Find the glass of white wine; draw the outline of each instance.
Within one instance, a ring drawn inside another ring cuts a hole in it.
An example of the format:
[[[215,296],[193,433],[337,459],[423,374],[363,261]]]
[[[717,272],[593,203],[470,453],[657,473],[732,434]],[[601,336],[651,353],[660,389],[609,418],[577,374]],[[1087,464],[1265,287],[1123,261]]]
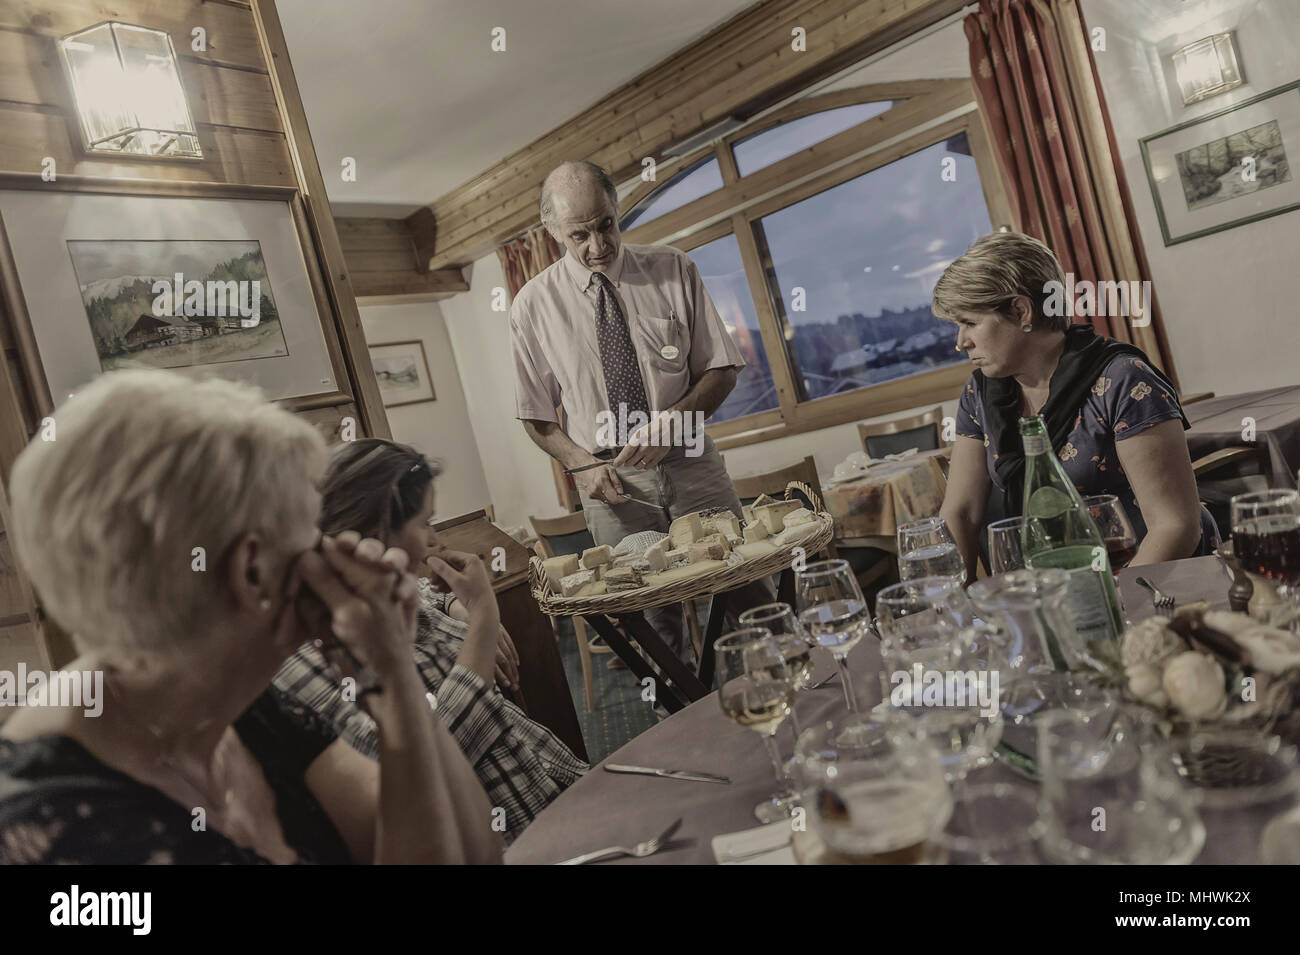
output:
[[[791,678],[796,692],[805,689],[810,685],[814,666],[811,652],[813,644],[807,633],[800,624],[791,606],[783,602],[776,602],[755,607],[742,613],[737,620],[742,628],[758,627],[769,630],[781,649],[791,673]],[[792,706],[790,721],[794,737],[798,737],[801,731],[797,716],[796,707]]]
[[[767,748],[779,789],[769,798],[755,807],[754,813],[760,822],[768,823],[787,818],[798,803],[797,796],[784,779],[783,765],[775,739],[776,732],[792,711],[795,690],[790,668],[780,645],[769,629],[751,626],[725,635],[714,644],[719,687],[718,694],[723,714],[738,724],[761,734]]]
[[[905,581],[929,577],[951,577],[963,584],[967,575],[964,562],[953,537],[943,518],[932,517],[905,523],[897,528],[900,580]]]
[[[796,571],[796,595],[800,622],[818,646],[824,647],[832,653],[839,669],[846,705],[850,712],[858,712],[856,697],[846,660],[849,653],[871,628],[871,614],[851,566],[842,558],[808,564],[803,571]]]

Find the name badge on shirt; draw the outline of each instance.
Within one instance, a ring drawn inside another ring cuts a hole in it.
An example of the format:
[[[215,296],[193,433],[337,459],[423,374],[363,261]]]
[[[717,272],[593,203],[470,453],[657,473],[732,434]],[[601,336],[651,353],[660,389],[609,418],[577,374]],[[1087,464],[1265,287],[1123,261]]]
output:
[[[661,356],[667,360],[673,360],[680,354],[679,349],[673,345],[665,345],[660,350]]]

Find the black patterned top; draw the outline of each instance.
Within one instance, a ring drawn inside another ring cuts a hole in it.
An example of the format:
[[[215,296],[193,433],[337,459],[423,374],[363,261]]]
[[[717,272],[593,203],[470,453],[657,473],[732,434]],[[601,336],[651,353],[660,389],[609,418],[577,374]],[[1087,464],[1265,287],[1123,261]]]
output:
[[[192,811],[156,789],[104,764],[70,736],[47,735],[19,741],[0,738],[0,864],[268,864],[267,860],[252,850],[240,846],[212,827],[195,831]],[[346,864],[352,861],[338,832],[303,780],[308,767],[338,736],[324,721],[271,686],[233,724],[239,738],[260,766],[272,791],[284,839],[303,863]]]

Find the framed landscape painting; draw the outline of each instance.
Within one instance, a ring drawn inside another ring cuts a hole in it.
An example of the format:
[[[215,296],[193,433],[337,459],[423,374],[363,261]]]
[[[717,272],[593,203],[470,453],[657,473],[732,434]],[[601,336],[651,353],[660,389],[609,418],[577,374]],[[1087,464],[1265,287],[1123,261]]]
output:
[[[435,400],[435,395],[422,340],[373,344],[369,349],[373,367],[384,405],[390,407]]]
[[[347,380],[337,339],[321,319],[329,314],[318,270],[308,264],[300,200],[126,194],[54,188],[46,189],[0,189],[0,220],[21,291],[14,300],[21,356],[52,409],[99,374],[123,368],[162,368],[198,378],[216,376],[246,381],[259,386],[270,400],[283,400],[296,409],[336,402],[347,395],[339,385]]]
[[[1173,245],[1300,208],[1300,170],[1291,170],[1289,161],[1300,156],[1300,81],[1279,88],[1139,140],[1165,244]]]

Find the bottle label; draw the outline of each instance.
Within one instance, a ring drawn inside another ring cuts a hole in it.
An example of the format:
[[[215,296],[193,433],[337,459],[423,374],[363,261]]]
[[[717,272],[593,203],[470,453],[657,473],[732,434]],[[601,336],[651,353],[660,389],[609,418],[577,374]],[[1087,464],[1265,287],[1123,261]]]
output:
[[[1024,435],[1022,438],[1024,455],[1027,456],[1050,452],[1050,440],[1048,435]]]
[[[1070,577],[1067,594],[1067,609],[1077,632],[1083,641],[1115,640],[1117,636],[1114,627],[1107,593],[1100,574],[1088,567],[1067,571]]]

